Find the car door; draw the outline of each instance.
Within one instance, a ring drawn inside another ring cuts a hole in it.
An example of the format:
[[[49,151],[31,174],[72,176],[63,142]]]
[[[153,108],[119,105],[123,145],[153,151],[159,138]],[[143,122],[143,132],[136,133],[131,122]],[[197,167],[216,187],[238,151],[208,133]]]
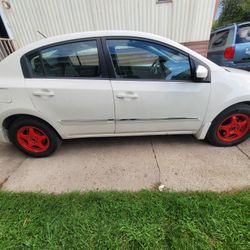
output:
[[[112,90],[110,81],[106,76],[101,47],[99,39],[71,41],[63,43],[51,45],[37,50],[30,53],[25,56],[25,60],[27,64],[25,83],[30,95],[32,101],[35,107],[40,113],[54,121],[60,123],[68,137],[79,137],[92,134],[107,134],[114,133],[115,126],[114,123],[114,106]]]
[[[116,133],[148,133],[157,132],[180,133],[192,133],[198,130],[201,126],[208,104],[210,89],[210,83],[207,81],[194,82],[193,79],[189,56],[181,51],[153,41],[135,38],[106,38],[103,42],[106,55],[109,55],[109,67],[113,70],[111,82],[114,94],[115,106]]]

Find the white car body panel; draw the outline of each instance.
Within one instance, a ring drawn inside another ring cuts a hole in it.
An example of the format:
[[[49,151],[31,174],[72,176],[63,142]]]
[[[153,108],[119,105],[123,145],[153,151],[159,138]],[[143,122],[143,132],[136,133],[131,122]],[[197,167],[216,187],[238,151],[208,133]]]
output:
[[[211,83],[185,82],[145,81],[125,81],[115,80],[111,81],[114,93],[116,116],[116,133],[142,132],[187,131],[194,133],[199,129],[203,121],[206,111],[209,99]],[[124,93],[126,98],[119,98],[119,95],[123,95]],[[136,98],[133,98],[133,94],[136,94]],[[132,98],[130,98],[130,94],[132,94]]]
[[[0,63],[0,140],[7,141],[3,121],[11,115],[20,114],[25,114],[38,117],[49,123],[60,135],[63,139],[72,138],[110,136],[164,134],[193,134],[199,139],[204,139],[212,122],[217,115],[229,106],[243,102],[250,102],[250,73],[238,70],[227,71],[195,52],[171,40],[151,34],[131,31],[97,31],[71,34],[44,39],[27,46],[13,53]],[[135,81],[126,81],[103,79],[99,80],[65,79],[24,79],[20,63],[21,57],[28,52],[37,48],[59,42],[85,38],[108,37],[113,36],[134,37],[145,38],[161,42],[179,49],[187,53],[191,56],[201,61],[209,67],[211,74],[211,83],[203,82],[166,82]],[[138,95],[138,99],[126,99],[117,98],[117,94],[123,94],[127,92]],[[52,91],[54,96],[41,97],[32,95],[38,91]],[[188,118],[183,120],[179,118]],[[136,123],[133,119],[137,119]]]
[[[114,108],[112,88],[109,80],[65,79],[26,79],[25,84],[31,99],[36,110],[51,117],[62,125],[64,129],[64,133],[69,137],[78,135],[106,133],[114,133],[115,129],[114,116]],[[53,96],[45,96],[50,90]]]

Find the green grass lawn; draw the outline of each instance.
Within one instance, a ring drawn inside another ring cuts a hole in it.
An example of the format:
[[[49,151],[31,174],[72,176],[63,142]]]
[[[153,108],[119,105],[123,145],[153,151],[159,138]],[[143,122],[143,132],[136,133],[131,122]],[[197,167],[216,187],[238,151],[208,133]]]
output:
[[[0,192],[0,249],[113,249],[217,249],[250,249],[250,189],[241,192],[224,194],[206,193],[176,193],[144,191],[136,193],[105,192],[93,193],[52,195],[25,193],[12,193]]]

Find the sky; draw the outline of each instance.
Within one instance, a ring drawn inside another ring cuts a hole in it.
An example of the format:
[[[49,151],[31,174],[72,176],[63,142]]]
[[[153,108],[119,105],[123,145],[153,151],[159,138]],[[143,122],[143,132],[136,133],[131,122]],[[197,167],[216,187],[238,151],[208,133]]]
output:
[[[215,16],[215,20],[217,20],[220,16],[222,12],[222,7],[220,4],[217,10],[217,12]]]

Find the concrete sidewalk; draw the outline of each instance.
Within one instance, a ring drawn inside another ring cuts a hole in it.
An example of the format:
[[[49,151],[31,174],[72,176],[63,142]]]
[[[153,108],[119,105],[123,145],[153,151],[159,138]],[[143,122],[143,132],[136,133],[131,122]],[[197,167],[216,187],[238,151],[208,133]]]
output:
[[[53,157],[38,159],[28,158],[19,152],[10,144],[0,144],[0,186],[1,190],[18,191],[26,191],[61,192],[95,190],[131,190],[150,189],[160,184],[164,184],[167,189],[180,191],[193,190],[199,190],[226,191],[250,186],[250,139],[240,146],[229,148],[222,148],[214,147],[202,141],[197,141],[191,136],[158,136],[152,137],[106,138],[73,140],[65,141],[59,151]]]

